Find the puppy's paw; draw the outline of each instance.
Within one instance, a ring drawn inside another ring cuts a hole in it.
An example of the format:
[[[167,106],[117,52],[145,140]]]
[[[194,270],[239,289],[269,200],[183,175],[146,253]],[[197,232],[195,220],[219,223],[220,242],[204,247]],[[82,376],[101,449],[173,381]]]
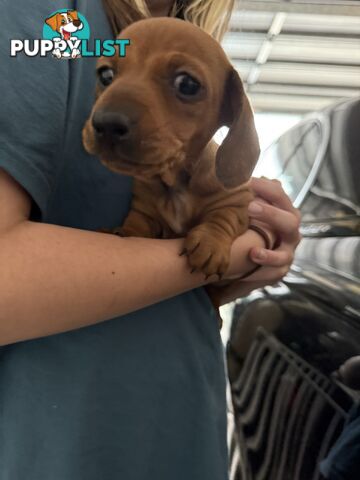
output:
[[[197,271],[202,271],[206,278],[217,274],[220,280],[227,270],[229,265],[231,244],[225,236],[213,233],[210,228],[207,228],[204,224],[191,230],[186,237],[183,250],[180,254],[186,254],[192,272]]]

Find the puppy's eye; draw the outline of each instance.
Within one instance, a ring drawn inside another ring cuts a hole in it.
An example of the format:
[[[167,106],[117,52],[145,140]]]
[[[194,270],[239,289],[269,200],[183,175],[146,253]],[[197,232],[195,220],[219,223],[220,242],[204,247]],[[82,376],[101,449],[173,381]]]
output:
[[[98,78],[101,84],[106,87],[112,83],[114,76],[114,70],[109,67],[101,67],[97,72]]]
[[[67,23],[66,22],[65,19],[62,19],[61,22],[63,24]]]
[[[192,97],[198,94],[201,88],[201,84],[193,77],[186,73],[179,73],[174,80],[174,86],[178,94],[182,97],[188,97],[186,98]]]

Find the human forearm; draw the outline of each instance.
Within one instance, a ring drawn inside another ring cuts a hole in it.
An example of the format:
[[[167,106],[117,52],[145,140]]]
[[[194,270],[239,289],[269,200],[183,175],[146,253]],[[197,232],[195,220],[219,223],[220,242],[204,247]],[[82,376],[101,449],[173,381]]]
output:
[[[4,235],[0,239],[0,344],[8,343],[65,331],[96,323],[143,307],[200,285],[203,279],[201,275],[189,275],[186,265],[186,260],[177,256],[181,241],[167,241],[136,239],[123,239],[115,236],[45,224],[23,222]]]
[[[183,240],[158,240],[134,238],[126,238],[69,228],[25,221],[0,236],[0,345],[66,331],[97,323],[141,308],[205,284],[204,277],[201,273],[190,274],[186,258],[178,256]],[[245,272],[254,266],[247,258],[246,252],[257,242],[261,245],[261,240],[255,232],[249,232],[236,240],[230,272]]]

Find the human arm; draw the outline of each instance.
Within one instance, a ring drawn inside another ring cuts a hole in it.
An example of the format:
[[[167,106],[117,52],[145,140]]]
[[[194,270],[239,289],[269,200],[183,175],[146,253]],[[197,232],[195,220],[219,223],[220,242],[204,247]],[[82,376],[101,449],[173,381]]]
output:
[[[124,238],[100,233],[29,221],[31,197],[10,175],[0,168],[0,345],[58,333],[94,324],[144,307],[205,284],[204,276],[200,273],[190,274],[186,258],[179,256],[183,240],[158,240],[135,238]],[[240,276],[255,267],[247,255],[254,245],[263,246],[263,240],[256,232],[250,231],[237,239],[233,247],[231,263],[228,274]]]

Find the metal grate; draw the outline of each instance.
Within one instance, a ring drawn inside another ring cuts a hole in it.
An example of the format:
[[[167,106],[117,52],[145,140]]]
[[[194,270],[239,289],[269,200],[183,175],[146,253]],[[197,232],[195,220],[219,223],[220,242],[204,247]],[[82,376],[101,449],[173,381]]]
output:
[[[232,396],[235,418],[237,439],[239,443],[241,463],[237,469],[236,480],[317,480],[321,479],[318,467],[320,461],[325,457],[343,428],[352,401],[340,388],[269,334],[260,327],[248,354],[239,377],[232,385]],[[234,460],[231,467],[234,471]]]

